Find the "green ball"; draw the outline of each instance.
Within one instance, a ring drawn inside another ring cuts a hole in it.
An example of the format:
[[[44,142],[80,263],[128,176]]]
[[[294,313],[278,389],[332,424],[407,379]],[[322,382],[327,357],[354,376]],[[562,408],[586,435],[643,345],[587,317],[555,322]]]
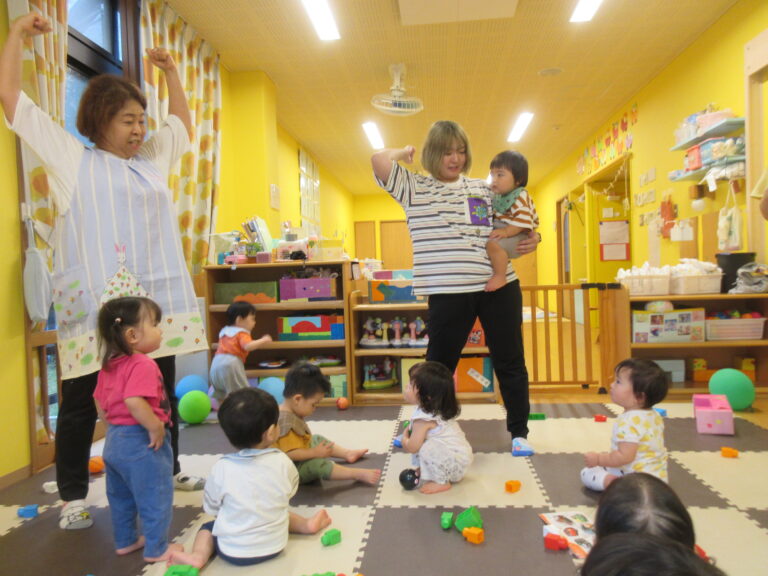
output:
[[[710,394],[726,395],[732,409],[736,411],[744,410],[750,407],[755,399],[755,389],[753,384],[746,374],[738,370],[730,368],[725,368],[715,372],[710,379],[709,384],[709,390]]]
[[[198,390],[193,390],[188,392],[180,399],[178,407],[179,414],[184,421],[190,424],[198,424],[205,420],[211,410],[211,403],[210,399],[206,393]]]

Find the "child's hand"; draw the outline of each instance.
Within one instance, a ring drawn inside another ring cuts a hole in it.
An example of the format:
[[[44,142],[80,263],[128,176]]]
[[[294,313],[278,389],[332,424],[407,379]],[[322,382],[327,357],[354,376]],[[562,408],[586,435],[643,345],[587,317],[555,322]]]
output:
[[[155,66],[164,71],[174,70],[176,68],[176,64],[168,51],[163,48],[147,48],[146,52],[150,62]]]
[[[273,341],[273,340],[271,336],[272,335],[266,334],[259,339],[264,343],[268,343]]]
[[[506,233],[505,233],[504,229],[495,229],[493,230],[492,230],[489,236],[490,239],[503,239],[507,237]]]
[[[313,449],[317,458],[329,458],[332,454],[334,444],[329,441],[318,443]]]
[[[588,453],[584,454],[585,462],[586,466],[591,468],[599,465],[598,463],[599,457],[599,453],[593,452]]]
[[[157,424],[148,429],[150,440],[148,447],[156,451],[162,447],[164,443],[165,435],[165,425],[158,418]]]

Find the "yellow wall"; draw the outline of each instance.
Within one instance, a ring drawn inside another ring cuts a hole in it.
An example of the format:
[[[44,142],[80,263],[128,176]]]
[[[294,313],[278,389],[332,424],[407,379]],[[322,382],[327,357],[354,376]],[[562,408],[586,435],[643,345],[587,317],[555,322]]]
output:
[[[282,128],[278,126],[279,168],[280,204],[280,221],[290,220],[294,225],[298,225],[301,220],[300,201],[299,158],[299,146],[295,139]],[[281,233],[279,228],[270,232],[276,237]],[[322,194],[322,182],[321,184],[321,196]]]
[[[632,194],[653,189],[656,193],[656,203],[637,208],[633,206],[631,222],[632,246],[632,263],[641,264],[648,259],[647,228],[639,226],[639,214],[655,210],[667,190],[679,209],[679,217],[685,218],[701,214],[691,211],[687,187],[694,182],[671,183],[666,176],[670,171],[682,168],[683,152],[668,150],[675,144],[674,131],[684,117],[713,103],[725,108],[731,108],[739,117],[744,114],[744,90],[743,55],[744,45],[768,26],[768,4],[762,0],[743,0],[727,13],[686,50],[677,59],[616,113],[613,117],[551,173],[533,192],[542,222],[548,223],[554,220],[554,205],[558,198],[579,187],[589,177],[576,174],[577,162],[583,150],[619,119],[622,113],[636,102],[638,111],[638,122],[632,127],[633,139],[630,181]],[[550,225],[544,224],[541,231],[545,238],[539,252],[539,258],[554,258],[554,234]],[[676,264],[679,258],[678,244],[662,239],[661,264]],[[706,212],[718,211],[725,199],[725,187],[720,185],[715,201],[707,200]],[[552,269],[539,266],[539,283],[555,282],[556,278]],[[656,180],[640,188],[640,175],[654,167],[656,171]],[[743,193],[737,201],[743,205],[745,198]],[[700,235],[713,232],[700,230]]]
[[[334,176],[321,165],[320,170],[320,191],[321,231],[324,238],[343,240],[343,247],[350,254],[354,254],[354,236],[353,213],[354,202],[352,194],[338,182]]]
[[[21,276],[21,266],[20,221],[18,207],[15,137],[6,127],[3,120],[0,130],[0,188],[3,192],[3,205],[7,208],[0,211],[0,244],[3,248],[3,257],[0,261],[0,319],[0,365],[2,369],[2,396],[5,409],[0,420],[0,436],[3,440],[2,458],[0,458],[0,477],[30,466],[30,460],[27,409],[27,383],[25,361],[24,319]],[[7,2],[0,0],[0,43],[5,44],[8,28]]]

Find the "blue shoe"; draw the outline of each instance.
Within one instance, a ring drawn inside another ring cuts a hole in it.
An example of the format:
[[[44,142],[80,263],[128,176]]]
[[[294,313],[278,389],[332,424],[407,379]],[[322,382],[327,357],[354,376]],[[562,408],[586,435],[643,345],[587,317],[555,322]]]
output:
[[[525,438],[519,437],[513,438],[512,447],[512,455],[516,457],[526,457],[534,455],[535,451]]]

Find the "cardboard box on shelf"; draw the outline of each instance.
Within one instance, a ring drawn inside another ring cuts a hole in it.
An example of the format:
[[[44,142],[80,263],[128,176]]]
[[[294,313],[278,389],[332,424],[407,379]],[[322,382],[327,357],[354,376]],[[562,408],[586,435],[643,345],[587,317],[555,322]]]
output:
[[[632,311],[632,339],[634,343],[690,342],[704,341],[705,329],[705,312],[703,308],[692,308],[675,310],[671,312],[661,313],[636,310]]]
[[[246,301],[253,304],[266,303],[277,303],[277,284],[273,282],[220,282],[215,284],[214,289],[214,304],[229,304],[236,301]]]
[[[462,357],[459,361],[454,376],[457,392],[493,392],[493,370],[490,357]]]

